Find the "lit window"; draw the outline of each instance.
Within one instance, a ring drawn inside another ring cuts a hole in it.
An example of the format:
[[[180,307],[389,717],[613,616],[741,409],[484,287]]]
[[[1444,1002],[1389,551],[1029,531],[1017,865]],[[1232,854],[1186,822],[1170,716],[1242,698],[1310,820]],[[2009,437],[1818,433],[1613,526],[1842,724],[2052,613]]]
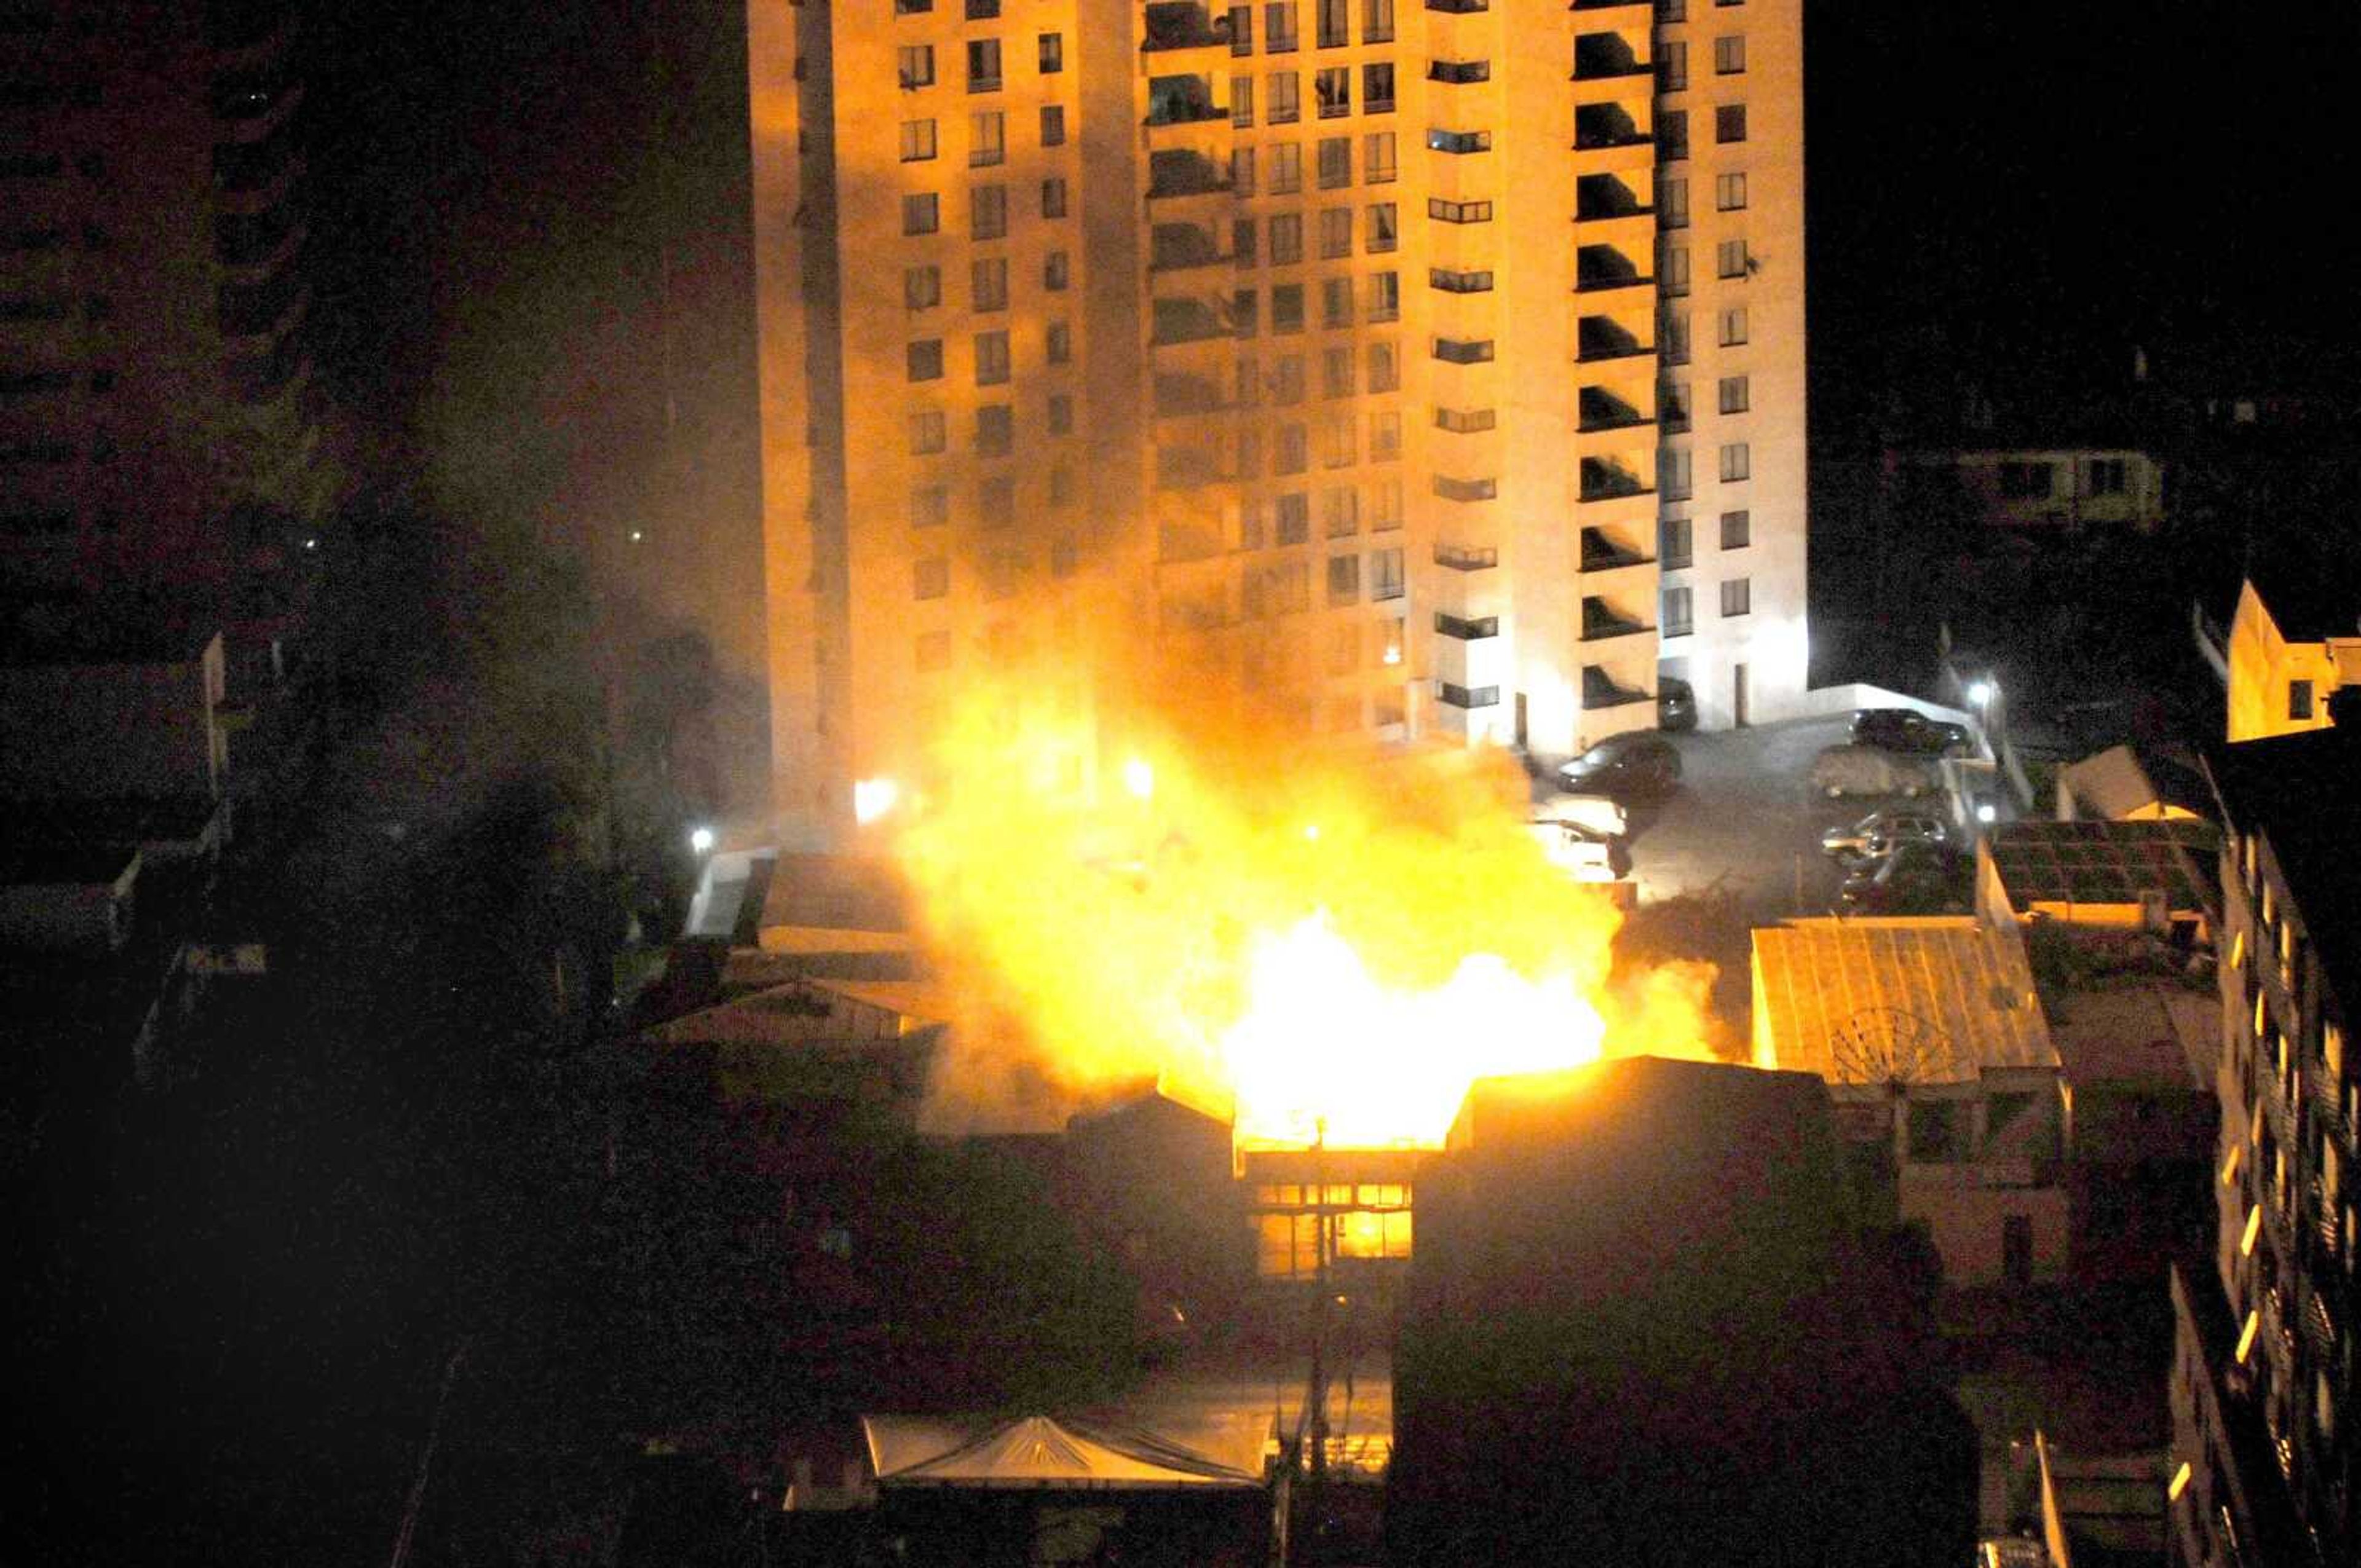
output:
[[[1716,180],[1716,201],[1717,210],[1727,212],[1745,209],[1748,203],[1747,175],[1741,171],[1719,174]]]
[[[1314,76],[1315,97],[1321,117],[1335,117],[1349,114],[1351,109],[1351,69],[1339,67],[1318,70]]]
[[[1271,73],[1267,79],[1267,106],[1265,119],[1267,125],[1292,124],[1300,119],[1300,77],[1294,71]]]
[[[1301,190],[1301,146],[1290,143],[1273,147],[1272,151],[1270,191],[1273,194],[1293,193]]]
[[[1039,72],[1044,75],[1060,73],[1063,67],[1062,35],[1058,33],[1043,33],[1038,36],[1038,58]]]
[[[900,136],[900,157],[902,161],[917,161],[933,159],[938,154],[936,122],[930,118],[902,122]]]
[[[968,92],[995,92],[1002,87],[1001,46],[997,38],[971,40],[967,46],[967,66]]]
[[[1748,313],[1743,306],[1722,311],[1719,316],[1719,343],[1723,346],[1741,345],[1748,342],[1749,331]]]
[[[1751,477],[1751,450],[1748,443],[1723,444],[1719,453],[1719,477],[1722,482],[1729,483],[1745,480]]]
[[[992,166],[1004,162],[1006,155],[1005,113],[997,110],[974,113],[971,116],[970,162],[972,167]]]
[[[933,48],[929,45],[901,46],[897,50],[897,64],[900,85],[907,91],[932,85],[935,78]]]
[[[906,309],[917,310],[931,308],[940,303],[941,291],[939,268],[931,266],[905,269],[905,301]]]
[[[1747,243],[1742,237],[1721,241],[1717,247],[1717,274],[1720,279],[1730,280],[1744,278],[1750,271],[1750,261]]]
[[[1659,227],[1664,229],[1676,229],[1687,227],[1689,221],[1688,189],[1686,178],[1660,181],[1657,192]]]
[[[1381,132],[1365,136],[1363,145],[1364,181],[1367,183],[1392,182],[1398,176],[1396,159],[1396,137],[1393,132]]]
[[[1396,249],[1399,242],[1399,223],[1397,206],[1393,202],[1371,204],[1367,210],[1367,217],[1365,247],[1370,254],[1389,253]]]

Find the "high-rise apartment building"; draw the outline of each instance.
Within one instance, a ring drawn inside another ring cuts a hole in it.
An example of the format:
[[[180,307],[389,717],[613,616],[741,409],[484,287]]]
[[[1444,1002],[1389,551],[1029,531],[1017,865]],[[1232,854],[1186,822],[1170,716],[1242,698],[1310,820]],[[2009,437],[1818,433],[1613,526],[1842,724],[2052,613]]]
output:
[[[0,5],[0,575],[72,590],[137,582],[172,587],[227,581],[237,545],[228,524],[239,513],[315,519],[327,497],[302,325],[308,306],[302,159],[293,132],[302,88],[294,64],[292,9],[278,0],[163,0],[128,6],[60,1]]]
[[[854,784],[898,776],[962,669],[1024,668],[1045,706],[1091,712],[1090,634],[1114,618],[1323,737],[1496,740],[1553,758],[1654,721],[1660,674],[1689,679],[1709,725],[1779,716],[1804,689],[1804,378],[1799,0],[1605,5],[1581,0],[1304,0],[1217,9],[1181,0],[881,0],[852,7],[751,0],[750,15],[776,804],[788,832],[826,839],[850,824]],[[1055,771],[1086,784],[1089,748]]]

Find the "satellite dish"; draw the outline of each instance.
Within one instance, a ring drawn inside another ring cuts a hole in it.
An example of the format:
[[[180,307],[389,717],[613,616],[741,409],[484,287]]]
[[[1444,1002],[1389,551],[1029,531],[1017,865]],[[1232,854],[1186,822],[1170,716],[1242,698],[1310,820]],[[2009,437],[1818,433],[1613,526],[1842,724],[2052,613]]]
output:
[[[1898,1008],[1871,1006],[1852,1014],[1832,1032],[1828,1047],[1836,1078],[1844,1084],[1883,1085],[1899,1099],[1910,1085],[1941,1075],[1952,1054],[1942,1032],[1917,1015]]]

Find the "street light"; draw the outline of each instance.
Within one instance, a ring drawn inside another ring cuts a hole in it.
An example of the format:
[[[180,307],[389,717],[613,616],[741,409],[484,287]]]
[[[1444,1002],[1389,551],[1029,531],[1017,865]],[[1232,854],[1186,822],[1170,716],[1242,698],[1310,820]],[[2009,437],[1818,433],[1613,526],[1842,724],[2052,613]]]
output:
[[[716,842],[715,834],[709,827],[700,825],[692,828],[688,837],[692,850],[698,855],[704,855],[711,851]]]
[[[1967,694],[1971,701],[1981,710],[1986,707],[1996,694],[1996,685],[1990,679],[1979,679],[1971,685]]]

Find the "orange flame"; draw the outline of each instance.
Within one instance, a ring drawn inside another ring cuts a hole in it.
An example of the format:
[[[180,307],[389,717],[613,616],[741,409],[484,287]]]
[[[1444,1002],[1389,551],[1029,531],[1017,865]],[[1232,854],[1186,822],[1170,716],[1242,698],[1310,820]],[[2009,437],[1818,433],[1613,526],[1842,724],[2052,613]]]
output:
[[[1098,743],[1122,737],[1104,761],[1080,722],[1033,709],[1018,682],[971,684],[934,737],[928,778],[889,826],[918,898],[923,935],[948,992],[964,1007],[938,1089],[938,1123],[1041,1126],[1091,1097],[1151,1076],[1178,1099],[1234,1110],[1240,1140],[1367,1146],[1439,1145],[1476,1077],[1576,1066],[1610,1050],[1706,1056],[1705,967],[1672,965],[1635,978],[1610,975],[1620,914],[1607,896],[1554,867],[1528,829],[1528,784],[1501,752],[1433,749],[1385,758],[1325,751],[1240,717],[1235,706],[1161,696],[1128,714],[1096,713]]]

